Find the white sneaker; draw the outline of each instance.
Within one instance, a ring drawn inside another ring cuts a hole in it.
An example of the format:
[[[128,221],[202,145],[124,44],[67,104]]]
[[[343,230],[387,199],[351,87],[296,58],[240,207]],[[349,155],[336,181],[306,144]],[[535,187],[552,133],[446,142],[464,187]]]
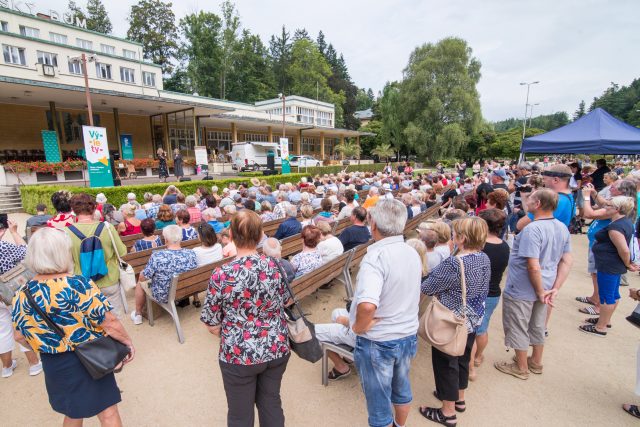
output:
[[[38,362],[38,363],[29,367],[29,375],[31,376],[35,376],[41,373],[43,369],[42,366],[42,362]]]
[[[138,325],[142,324],[143,320],[141,315],[136,313],[135,309],[134,311],[131,312],[131,318],[134,324],[134,325]]]
[[[14,371],[17,366],[17,360],[13,358],[11,367],[7,368],[2,367],[2,378],[7,378],[11,376],[12,376]]]

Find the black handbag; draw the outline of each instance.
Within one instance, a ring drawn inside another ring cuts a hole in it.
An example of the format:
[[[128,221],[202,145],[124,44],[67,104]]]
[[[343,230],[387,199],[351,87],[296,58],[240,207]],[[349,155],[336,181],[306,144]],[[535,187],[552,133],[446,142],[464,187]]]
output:
[[[311,322],[307,320],[291,288],[285,272],[280,263],[276,262],[282,278],[290,295],[294,302],[293,307],[298,311],[298,316],[295,315],[292,309],[286,308],[284,309],[287,319],[288,332],[290,345],[293,352],[297,354],[300,358],[308,361],[312,363],[319,361],[322,357],[322,350],[315,333],[315,325]]]
[[[114,372],[115,368],[130,354],[130,348],[107,335],[100,337],[74,346],[74,351],[80,361],[85,368],[94,380],[98,380],[108,374]],[[54,330],[60,337],[65,338],[65,333],[39,306],[35,301],[28,287],[24,287],[24,292],[30,304],[36,312],[40,315],[50,328]]]

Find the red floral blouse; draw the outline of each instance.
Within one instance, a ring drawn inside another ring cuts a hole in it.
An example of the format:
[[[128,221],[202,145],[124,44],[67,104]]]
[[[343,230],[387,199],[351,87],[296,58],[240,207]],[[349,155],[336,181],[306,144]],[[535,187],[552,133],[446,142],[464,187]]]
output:
[[[227,363],[243,365],[251,365],[263,363],[286,356],[289,351],[287,324],[283,307],[290,297],[274,259],[261,253],[236,259],[222,266],[213,271],[201,316],[201,322],[211,326],[221,325],[220,360]]]

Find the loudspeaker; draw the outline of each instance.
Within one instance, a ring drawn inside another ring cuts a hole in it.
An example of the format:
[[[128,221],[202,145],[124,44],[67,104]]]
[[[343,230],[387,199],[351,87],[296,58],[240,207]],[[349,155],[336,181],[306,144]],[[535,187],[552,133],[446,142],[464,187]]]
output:
[[[272,155],[267,155],[267,168],[270,170],[274,170],[275,168],[275,157]],[[271,154],[270,152],[269,154]]]
[[[206,176],[201,179],[203,180],[213,180],[213,177],[211,176]]]
[[[179,182],[187,181],[191,181],[191,178],[189,177],[180,177],[179,180]]]
[[[276,170],[270,170],[268,169],[263,171],[263,176],[276,175],[278,174],[278,171]]]

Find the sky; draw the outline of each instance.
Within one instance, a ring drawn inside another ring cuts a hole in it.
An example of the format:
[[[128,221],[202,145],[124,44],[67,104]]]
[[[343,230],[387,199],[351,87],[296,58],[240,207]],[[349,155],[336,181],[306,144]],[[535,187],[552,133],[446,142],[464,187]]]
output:
[[[438,0],[327,0],[319,1],[271,0],[235,0],[242,26],[260,35],[266,45],[272,34],[278,34],[284,24],[291,33],[297,28],[305,28],[313,38],[322,30],[326,40],[344,55],[352,79],[358,87],[372,88],[376,94],[389,81],[400,80],[413,48],[426,43],[434,43],[445,37],[454,36],[465,39],[482,65],[478,87],[484,117],[490,121],[524,116],[527,88],[518,83],[540,81],[530,89],[529,104],[535,104],[533,115],[567,111],[571,116],[582,99],[589,105],[593,98],[600,95],[613,82],[626,86],[640,74],[640,34],[638,23],[640,0]],[[128,28],[127,16],[133,0],[103,1],[114,26],[113,35],[124,37]],[[219,13],[221,0],[173,0],[173,9],[178,20],[186,14],[203,10]],[[63,13],[67,8],[68,0],[30,0],[38,11],[53,9]],[[76,4],[85,5],[85,0],[76,0]]]

